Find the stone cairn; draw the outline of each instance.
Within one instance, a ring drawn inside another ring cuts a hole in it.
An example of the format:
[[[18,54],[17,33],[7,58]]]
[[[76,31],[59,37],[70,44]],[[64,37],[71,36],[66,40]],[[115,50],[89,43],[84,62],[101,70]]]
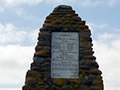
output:
[[[90,38],[91,34],[89,27],[86,25],[85,26],[85,21],[81,20],[81,18],[75,12],[72,8],[71,6],[61,5],[57,7],[56,7],[50,15],[46,17],[46,19],[43,26],[40,30],[38,38],[37,46],[35,47],[35,51],[33,59],[33,64],[32,62],[31,67],[28,71],[26,75],[25,85],[23,86],[22,90],[103,90],[103,82],[101,74],[102,74],[100,70],[99,69],[98,70],[99,66],[96,61],[96,57],[92,55],[94,54],[92,47],[93,46],[91,36]],[[62,78],[64,79],[59,79],[51,78],[51,38],[52,32],[78,32],[79,34],[79,40],[80,44],[79,49],[79,78],[77,79],[68,79]]]

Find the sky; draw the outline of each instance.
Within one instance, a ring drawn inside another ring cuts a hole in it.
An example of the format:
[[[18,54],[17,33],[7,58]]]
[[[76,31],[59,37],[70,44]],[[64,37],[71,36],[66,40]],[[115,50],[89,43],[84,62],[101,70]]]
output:
[[[83,20],[85,20],[90,29],[91,29],[93,42],[93,49],[96,53],[93,55],[97,57],[96,61],[97,61],[103,74],[102,74],[104,82],[104,86],[105,90],[120,90],[120,77],[119,79],[120,74],[119,70],[120,66],[120,54],[119,56],[120,50],[120,11],[119,13],[120,5],[120,0],[0,0],[0,90],[22,90],[22,86],[24,85],[26,72],[30,67],[30,65],[33,61],[33,55],[35,51],[34,49],[37,43],[37,39],[39,30],[42,26],[46,17],[50,14],[55,7],[59,5],[70,5]]]

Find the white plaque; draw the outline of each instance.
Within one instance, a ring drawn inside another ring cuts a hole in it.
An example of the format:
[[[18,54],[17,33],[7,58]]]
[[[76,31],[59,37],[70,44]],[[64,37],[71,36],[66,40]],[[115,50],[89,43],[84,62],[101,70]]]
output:
[[[52,36],[51,51],[52,55],[51,53],[52,56],[51,57],[51,77],[54,78],[78,78],[79,70],[79,36],[77,32],[52,32]]]

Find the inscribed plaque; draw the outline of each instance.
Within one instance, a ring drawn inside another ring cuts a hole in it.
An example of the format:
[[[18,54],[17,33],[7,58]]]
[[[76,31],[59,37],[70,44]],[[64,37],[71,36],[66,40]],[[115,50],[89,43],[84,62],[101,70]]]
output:
[[[52,36],[51,51],[52,55],[51,53],[51,77],[54,78],[78,78],[79,64],[79,37],[77,32],[52,32]]]

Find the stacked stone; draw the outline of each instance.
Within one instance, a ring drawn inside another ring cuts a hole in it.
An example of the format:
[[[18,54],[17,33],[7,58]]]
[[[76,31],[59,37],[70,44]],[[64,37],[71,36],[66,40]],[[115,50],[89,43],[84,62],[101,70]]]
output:
[[[23,90],[103,90],[103,81],[101,75],[101,71],[98,69],[99,67],[96,61],[96,59],[93,55],[92,45],[92,40],[90,36],[91,34],[89,27],[86,24],[85,26],[85,21],[81,20],[81,19],[70,6],[61,5],[57,7],[56,7],[52,13],[48,16],[47,17],[42,28],[40,30],[39,34],[38,41],[37,45],[35,49],[35,53],[33,58],[33,62],[31,65],[31,69],[27,72],[25,84],[23,87]],[[79,78],[77,79],[59,79],[51,78],[51,38],[52,32],[78,32],[79,34],[80,47],[79,59]]]

